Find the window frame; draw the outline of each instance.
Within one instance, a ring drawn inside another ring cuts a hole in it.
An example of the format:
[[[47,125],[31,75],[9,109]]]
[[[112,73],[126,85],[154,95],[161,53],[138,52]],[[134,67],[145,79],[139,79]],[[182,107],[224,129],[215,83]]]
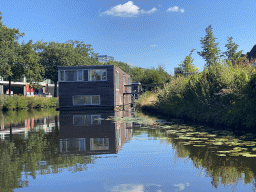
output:
[[[107,81],[107,69],[88,69],[88,81],[92,82],[103,81]],[[101,73],[101,80],[92,80],[90,77],[90,71],[94,71],[92,70],[102,70],[106,71],[106,79],[104,80],[102,80],[102,74],[104,73]]]
[[[72,97],[72,102],[73,106],[84,106],[87,105],[85,106],[97,105],[101,105],[101,100],[100,95],[75,95],[73,96]],[[90,96],[90,104],[74,104],[74,98],[77,96]],[[99,96],[99,104],[92,104],[92,96]]]
[[[77,73],[77,81],[78,81],[84,81],[84,70],[81,69],[80,71],[78,68]],[[81,71],[82,75],[82,79],[80,80],[79,80],[78,76],[79,78],[78,72]]]
[[[58,70],[58,82],[80,82],[84,81],[84,69],[72,69],[68,70]],[[66,72],[68,71],[75,71],[76,73],[76,79],[73,81],[65,81],[66,77]],[[78,71],[82,71],[82,80],[79,80],[78,77]],[[61,72],[64,71],[64,80],[61,80]]]

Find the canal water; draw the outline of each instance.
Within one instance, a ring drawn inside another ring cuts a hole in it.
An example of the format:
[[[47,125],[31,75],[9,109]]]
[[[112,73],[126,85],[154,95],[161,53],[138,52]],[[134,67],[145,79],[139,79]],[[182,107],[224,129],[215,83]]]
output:
[[[44,111],[14,111],[6,113],[0,113],[1,126],[0,157],[0,191],[31,192],[38,191],[56,192],[70,191],[75,192],[128,191],[132,192],[199,191],[255,191],[256,157],[256,144],[254,135],[234,133],[230,131],[216,130],[200,125],[188,125],[178,119],[161,119],[161,117],[151,117],[141,113],[135,113],[131,110],[115,112],[111,111],[88,111],[58,112],[52,109]]]

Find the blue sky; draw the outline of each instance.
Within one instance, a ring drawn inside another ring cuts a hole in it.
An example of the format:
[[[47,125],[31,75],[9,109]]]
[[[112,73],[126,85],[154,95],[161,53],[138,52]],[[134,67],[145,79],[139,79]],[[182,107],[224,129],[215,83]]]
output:
[[[256,2],[245,0],[182,0],[184,1],[172,0],[168,1],[162,0],[155,1],[151,0],[135,0],[133,1],[123,0],[20,0],[1,0],[0,4],[0,8],[3,18],[3,23],[10,28],[18,28],[20,32],[24,32],[25,36],[20,39],[26,42],[31,39],[35,42],[41,40],[48,42],[53,41],[64,42],[71,39],[82,41],[86,44],[91,44],[94,51],[100,55],[107,54],[115,57],[115,60],[129,63],[139,67],[149,68],[156,67],[160,64],[164,65],[167,72],[173,74],[174,69],[190,52],[194,48],[197,50],[191,55],[194,59],[194,63],[202,72],[205,61],[195,52],[202,51],[200,40],[206,35],[205,29],[211,24],[213,28],[213,33],[219,43],[219,47],[222,51],[226,51],[227,36],[232,36],[234,42],[239,45],[238,51],[243,50],[243,53],[249,52],[256,43],[255,33],[256,35]]]

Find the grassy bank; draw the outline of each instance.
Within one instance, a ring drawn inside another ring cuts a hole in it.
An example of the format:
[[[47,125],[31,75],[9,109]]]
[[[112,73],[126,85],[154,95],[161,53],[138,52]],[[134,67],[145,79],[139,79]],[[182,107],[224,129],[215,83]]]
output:
[[[18,95],[13,96],[3,95],[4,96],[0,96],[0,110],[8,110],[25,109],[42,108],[57,107],[58,105],[58,98],[53,98],[55,97],[50,98],[44,97],[34,96],[34,97],[16,96]]]
[[[178,118],[182,118],[209,124],[215,126],[223,126],[235,129],[242,128],[247,128],[251,129],[256,127],[256,69],[249,66],[234,66],[223,62],[219,62],[206,69],[201,73],[192,75],[188,78],[178,77],[172,79],[170,83],[166,84],[163,89],[153,92],[144,93],[137,102],[137,106],[143,109],[153,110],[162,114],[172,116]]]

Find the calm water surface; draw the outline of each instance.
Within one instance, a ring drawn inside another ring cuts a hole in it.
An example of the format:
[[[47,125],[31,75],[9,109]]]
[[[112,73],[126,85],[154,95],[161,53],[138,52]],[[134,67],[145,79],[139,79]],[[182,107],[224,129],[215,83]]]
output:
[[[8,114],[0,114],[1,121],[0,166],[0,191],[49,191],[84,191],[124,191],[143,192],[150,191],[154,192],[177,191],[255,191],[256,160],[255,156],[256,144],[252,134],[237,136],[233,133],[206,129],[204,126],[192,127],[184,124],[178,120],[161,120],[141,114],[136,115],[130,111],[111,112],[101,111],[71,112],[34,111],[30,112],[12,112]]]

